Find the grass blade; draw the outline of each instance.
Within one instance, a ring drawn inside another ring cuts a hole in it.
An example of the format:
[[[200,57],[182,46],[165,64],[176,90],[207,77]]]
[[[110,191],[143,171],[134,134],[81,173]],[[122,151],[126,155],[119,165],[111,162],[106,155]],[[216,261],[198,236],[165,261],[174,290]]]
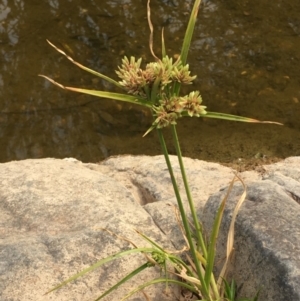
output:
[[[71,91],[90,95],[99,97],[104,98],[112,99],[126,102],[139,105],[150,108],[151,109],[152,107],[150,103],[145,99],[135,96],[127,94],[119,93],[108,92],[104,91],[94,90],[84,89],[72,87],[63,86],[63,85],[56,82],[52,79],[48,77],[43,75],[38,75],[42,77],[43,77],[60,88]]]
[[[245,117],[229,114],[214,112],[208,112],[205,114],[201,115],[201,117],[214,118],[218,119],[222,119],[226,120],[243,122],[258,123],[268,123],[272,124],[283,125],[282,123],[270,121],[261,121],[256,119]],[[188,116],[188,114],[185,115]]]
[[[243,192],[234,209],[233,212],[229,228],[227,240],[226,259],[219,276],[218,283],[217,281],[218,287],[221,287],[221,284],[224,277],[225,279],[228,264],[232,253],[234,243],[235,223],[237,215],[242,205],[246,198],[246,186],[242,179],[237,175],[236,174],[236,178],[242,183],[244,191]]]
[[[155,54],[153,48],[153,30],[154,32],[153,25],[151,19],[151,13],[150,4],[150,0],[148,0],[147,3],[147,18],[150,31],[149,41],[149,45],[150,51],[153,57],[158,61],[159,61],[159,59]]]
[[[129,280],[133,277],[138,274],[144,270],[149,267],[149,263],[147,262],[136,269],[127,275],[123,278],[117,283],[111,287],[109,289],[96,299],[93,301],[97,301],[101,299],[107,295],[111,292],[116,289],[121,285]]]
[[[204,278],[207,286],[209,287],[210,285],[211,279],[213,275],[213,269],[214,265],[215,257],[216,244],[222,218],[225,207],[226,202],[228,198],[230,192],[233,186],[235,178],[231,181],[229,188],[228,188],[225,196],[223,199],[215,217],[212,231],[209,243],[208,250],[207,263],[205,272],[205,276]],[[219,293],[216,290],[215,293]]]
[[[189,51],[192,38],[197,17],[201,2],[201,0],[196,0],[193,7],[185,34],[182,46],[181,54],[180,55],[180,59],[183,65],[185,65],[187,60],[188,53]],[[180,83],[175,83],[174,88],[174,93],[179,96],[180,87]]]
[[[185,34],[183,43],[180,57],[181,59],[182,64],[185,65],[186,63],[189,50],[192,38],[197,17],[201,2],[201,0],[196,0],[194,3],[193,9],[192,10],[187,28]]]
[[[147,241],[153,246],[159,250],[164,253],[166,253],[166,252],[163,248],[150,238],[141,232],[135,229],[135,230],[137,233],[138,234],[144,239]]]
[[[175,279],[163,278],[158,278],[144,283],[133,290],[122,298],[121,301],[123,301],[127,299],[136,293],[140,291],[149,286],[160,283],[168,283],[175,284],[179,286],[183,287],[196,294],[198,294],[198,291],[192,286],[185,282],[180,281]]]
[[[118,82],[109,77],[102,74],[86,67],[75,61],[63,51],[57,47],[48,40],[46,41],[56,50],[67,58],[67,59],[80,68],[107,81],[113,84],[118,87],[123,89],[123,86]]]
[[[167,55],[166,52],[165,42],[164,35],[164,28],[162,28],[161,38],[162,40],[162,58],[163,58]]]
[[[235,300],[235,293],[236,295],[235,286],[236,288],[235,281],[233,280],[231,281],[231,285],[229,285],[229,283],[224,279],[223,278],[224,288],[224,292],[226,299],[226,300],[233,301]]]
[[[102,265],[118,258],[120,258],[129,254],[135,253],[146,252],[150,252],[150,254],[153,250],[153,248],[136,248],[134,249],[126,250],[112,255],[105,258],[99,261],[93,265],[85,269],[73,276],[62,282],[58,285],[56,286],[52,289],[45,293],[45,295],[60,288],[77,279],[83,276],[88,273],[93,271]]]

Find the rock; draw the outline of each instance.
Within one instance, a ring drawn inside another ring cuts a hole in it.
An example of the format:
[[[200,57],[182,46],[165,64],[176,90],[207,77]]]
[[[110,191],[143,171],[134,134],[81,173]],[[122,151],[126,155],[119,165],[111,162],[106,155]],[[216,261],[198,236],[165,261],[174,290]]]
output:
[[[180,233],[171,239],[176,223],[170,203],[175,203],[167,170],[162,156],[152,157],[144,157],[123,156],[106,160],[100,164],[85,164],[73,159],[58,160],[54,159],[44,159],[17,161],[1,164],[0,173],[0,300],[6,301],[73,300],[93,300],[123,276],[144,262],[144,256],[126,256],[93,272],[62,289],[45,296],[43,294],[57,284],[108,255],[130,248],[130,244],[100,229],[105,228],[123,237],[127,237],[140,246],[148,246],[132,229],[138,229],[170,250],[183,242]],[[223,186],[233,174],[230,169],[217,164],[186,159],[188,172],[191,178],[192,190],[196,195],[198,208],[202,207],[209,194]],[[104,300],[120,300],[129,290],[146,281],[160,276],[160,271],[149,269],[141,275],[137,277]],[[174,300],[174,295],[179,293],[175,287],[170,295],[164,294],[165,285],[146,290],[151,300]],[[143,294],[136,294],[131,300],[145,300]],[[202,166],[203,173],[196,170],[195,165]],[[178,167],[174,170],[178,175]]]
[[[300,301],[300,295],[300,166],[300,157],[295,157],[266,167],[267,172],[261,181],[251,182],[247,188],[247,197],[238,215],[235,228],[235,234],[234,257],[230,271],[239,285],[238,290],[240,296],[252,297],[260,290],[260,300],[273,301]],[[217,262],[223,261],[229,225],[234,207],[243,192],[241,185],[236,185],[232,191],[227,202],[218,243],[218,255]],[[202,216],[202,220],[206,229],[211,229],[212,220],[226,192],[225,188],[210,197],[205,206]]]
[[[170,180],[163,156],[121,156],[111,158],[98,164],[84,164],[74,159],[39,159],[9,162],[0,165],[0,301],[78,300],[82,301],[95,299],[124,275],[145,262],[143,256],[127,256],[102,267],[55,292],[45,296],[43,294],[55,285],[99,260],[115,253],[132,247],[129,242],[119,238],[127,237],[139,246],[147,246],[146,242],[133,231],[138,229],[169,250],[181,248],[184,243],[183,237],[178,229],[174,213],[175,200]],[[284,300],[294,301],[299,291],[295,285],[299,275],[295,256],[299,256],[299,230],[295,224],[299,205],[291,198],[298,199],[300,171],[294,166],[300,166],[298,162],[291,158],[264,168],[269,172],[263,176],[255,172],[242,173],[248,184],[251,201],[247,201],[243,207],[238,222],[236,240],[236,253],[241,252],[241,260],[234,263],[236,270],[235,275],[239,284],[243,283],[242,291],[251,292],[260,287],[259,278],[264,280],[264,290],[273,290],[274,295],[279,294],[292,297]],[[203,218],[208,225],[215,209],[222,191],[207,200],[211,195],[228,185],[234,175],[234,171],[218,164],[185,158],[185,165],[196,207],[200,217],[204,207],[208,215]],[[104,300],[119,300],[131,289],[146,281],[161,276],[160,270],[148,269],[108,296]],[[164,285],[145,289],[151,301],[175,300],[179,290],[173,286],[167,295]],[[244,258],[246,241],[252,253],[247,266],[253,274],[248,275],[251,288],[238,266]],[[279,278],[262,278],[256,273],[261,266],[272,271],[274,276],[280,269],[286,277],[279,283]],[[275,248],[279,238],[286,242],[286,248],[280,252],[273,248],[267,254],[265,246]],[[182,190],[180,172],[176,158],[170,158],[175,164],[174,172]],[[278,192],[276,206],[271,202],[270,191]],[[145,300],[143,294],[139,293],[127,300]],[[257,227],[253,230],[244,233],[246,223]],[[259,218],[268,217],[268,222],[254,222]],[[113,232],[120,237],[118,238],[102,230],[104,228]],[[230,216],[230,200],[224,225]],[[278,224],[269,230],[268,226],[277,220]],[[256,199],[261,190],[263,198]],[[234,190],[238,194],[240,189],[238,185]],[[261,258],[261,253],[270,255]],[[248,215],[253,213],[253,221]],[[265,301],[274,299],[259,299]],[[239,240],[239,236],[246,238]],[[215,198],[216,204],[212,204]]]

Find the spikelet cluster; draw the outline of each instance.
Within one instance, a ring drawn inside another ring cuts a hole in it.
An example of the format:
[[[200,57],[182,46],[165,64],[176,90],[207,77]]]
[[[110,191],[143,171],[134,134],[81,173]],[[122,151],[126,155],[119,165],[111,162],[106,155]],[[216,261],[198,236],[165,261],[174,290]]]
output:
[[[145,68],[141,68],[142,59],[137,59],[133,57],[124,57],[121,64],[116,72],[120,80],[119,82],[129,94],[144,98],[152,102],[155,119],[153,123],[152,127],[162,128],[172,124],[176,124],[176,120],[180,117],[186,115],[198,117],[206,113],[205,108],[207,107],[201,105],[202,99],[199,91],[194,91],[182,97],[176,96],[173,91],[176,84],[191,85],[196,76],[190,76],[189,65],[183,65],[180,60],[173,62],[173,59],[166,56],[161,60],[148,63]],[[155,90],[155,94],[153,97],[153,90]]]

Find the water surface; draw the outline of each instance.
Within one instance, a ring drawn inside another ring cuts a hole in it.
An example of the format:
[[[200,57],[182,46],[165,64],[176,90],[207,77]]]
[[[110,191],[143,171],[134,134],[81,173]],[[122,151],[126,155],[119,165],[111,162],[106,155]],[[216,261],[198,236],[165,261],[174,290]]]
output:
[[[152,60],[148,45],[149,30],[147,25],[145,0],[103,0],[99,1],[63,0],[0,0],[0,162],[30,158],[53,157],[73,157],[86,162],[95,162],[115,154],[160,154],[155,132],[141,138],[152,122],[149,112],[133,106],[64,91],[54,86],[36,75],[45,74],[66,85],[103,90],[113,90],[112,86],[79,69],[48,45],[46,39],[60,47],[79,62],[100,72],[116,78],[114,71],[124,55],[142,57],[145,63]],[[230,162],[238,158],[248,159],[261,154],[265,156],[282,158],[300,154],[300,70],[300,2],[296,0],[284,1],[212,0],[202,2],[189,59],[189,63],[194,74],[198,76],[194,84],[189,89],[200,89],[205,104],[209,110],[242,115],[265,120],[272,120],[284,123],[283,127],[272,125],[236,123],[206,119],[188,118],[179,121],[179,131],[184,155],[209,161]],[[164,26],[168,55],[173,56],[178,55],[189,13],[192,7],[192,1],[166,0],[152,0],[152,19],[155,29],[155,51],[160,54],[160,30]],[[170,143],[170,153],[175,151]]]

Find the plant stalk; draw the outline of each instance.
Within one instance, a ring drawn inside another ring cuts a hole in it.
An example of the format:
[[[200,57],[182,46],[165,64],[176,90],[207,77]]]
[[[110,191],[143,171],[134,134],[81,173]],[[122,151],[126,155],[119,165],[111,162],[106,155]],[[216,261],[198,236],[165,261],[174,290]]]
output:
[[[187,216],[185,212],[182,200],[180,194],[179,190],[174,174],[172,166],[170,160],[166,144],[161,129],[157,129],[159,139],[165,159],[171,179],[174,191],[176,197],[180,212],[184,228],[186,233],[185,233],[187,238],[192,255],[192,256],[195,260],[194,261],[199,279],[201,283],[203,295],[207,298],[209,298],[209,291],[202,274],[200,265],[198,260],[197,257],[195,245],[193,241],[190,228],[188,223]]]
[[[182,156],[180,145],[177,133],[176,126],[172,124],[171,128],[172,130],[173,140],[175,147],[181,171],[182,178],[184,183],[184,186],[186,191],[187,197],[193,220],[196,230],[196,235],[197,241],[203,253],[203,256],[206,260],[208,255],[206,246],[204,242],[202,232],[202,228],[199,223],[191,194],[187,178],[183,161]],[[215,295],[216,296],[218,297],[218,292],[214,276],[212,272],[211,270],[209,281],[206,281],[207,288],[211,285]]]
[[[199,223],[194,204],[190,191],[190,190],[187,178],[183,161],[182,156],[180,145],[175,125],[172,125],[171,128],[173,139],[174,144],[180,167],[182,177],[188,200],[194,224],[196,229],[196,233],[197,241],[200,245],[204,258],[207,258],[207,251],[203,238],[202,233],[202,229]]]

